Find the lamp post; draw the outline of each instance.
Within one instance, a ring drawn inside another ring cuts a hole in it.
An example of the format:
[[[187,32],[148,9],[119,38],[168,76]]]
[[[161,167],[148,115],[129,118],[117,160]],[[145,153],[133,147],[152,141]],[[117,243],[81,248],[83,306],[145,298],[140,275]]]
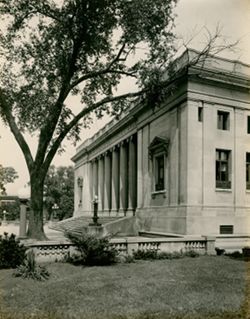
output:
[[[52,207],[53,217],[53,219],[57,217],[57,210],[59,209],[59,205],[58,207],[57,203],[54,203]]]
[[[3,224],[6,224],[6,215],[9,213],[5,210],[3,210],[3,222],[2,220]]]
[[[93,218],[93,223],[88,224],[91,226],[99,226],[102,224],[98,223],[98,197],[99,196],[95,195],[93,201],[93,215],[92,220]]]

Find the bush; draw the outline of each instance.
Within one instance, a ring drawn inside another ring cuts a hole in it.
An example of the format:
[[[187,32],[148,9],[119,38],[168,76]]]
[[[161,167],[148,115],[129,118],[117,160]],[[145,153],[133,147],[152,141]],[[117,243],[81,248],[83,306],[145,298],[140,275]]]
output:
[[[221,249],[217,247],[214,249],[216,250],[216,254],[219,256],[224,255],[225,254],[225,250],[223,249]]]
[[[23,264],[19,266],[18,267],[13,274],[14,277],[30,278],[32,279],[41,281],[49,278],[49,273],[46,268],[46,267],[38,265],[37,264],[35,260],[35,256],[33,250],[29,250],[27,254],[26,258]]]
[[[25,256],[26,249],[21,243],[20,245],[20,241],[16,239],[16,235],[12,234],[8,237],[8,233],[5,232],[3,236],[1,234],[0,237],[0,269],[7,268],[15,268],[23,263],[25,259],[26,255]]]
[[[157,250],[136,250],[138,251],[133,251],[133,258],[137,260],[143,259],[141,260],[154,259],[158,259],[158,257]]]
[[[197,257],[200,255],[198,253],[192,250],[185,252],[160,252],[156,250],[138,250],[133,252],[133,258],[138,260],[141,259],[145,260],[166,259],[176,259],[186,257],[190,257],[195,258],[193,257]]]
[[[67,258],[67,261],[77,265],[97,266],[113,264],[117,262],[117,257],[118,253],[116,249],[110,246],[109,242],[109,238],[105,237],[106,238],[96,238],[95,236],[86,234],[79,235],[75,235],[71,233],[66,233],[66,235],[70,240],[76,247],[78,254],[72,256]]]

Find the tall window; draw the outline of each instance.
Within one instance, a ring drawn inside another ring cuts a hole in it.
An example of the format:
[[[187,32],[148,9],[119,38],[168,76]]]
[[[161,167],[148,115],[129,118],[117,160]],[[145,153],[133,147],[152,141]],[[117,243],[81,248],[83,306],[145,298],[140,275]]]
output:
[[[230,123],[229,118],[230,120],[230,113],[228,112],[222,111],[218,111],[217,116],[217,128],[221,130],[229,130]]]
[[[246,153],[246,189],[250,190],[250,153]]]
[[[230,165],[229,167],[230,161],[230,153],[232,153],[228,150],[216,150],[216,188],[226,189],[230,189],[231,187],[230,174]]]
[[[203,107],[198,107],[198,121],[201,122],[203,121]]]
[[[247,133],[250,134],[250,116],[247,116]]]
[[[160,191],[165,189],[165,172],[164,158],[164,154],[160,154],[162,155],[155,156],[155,191]]]

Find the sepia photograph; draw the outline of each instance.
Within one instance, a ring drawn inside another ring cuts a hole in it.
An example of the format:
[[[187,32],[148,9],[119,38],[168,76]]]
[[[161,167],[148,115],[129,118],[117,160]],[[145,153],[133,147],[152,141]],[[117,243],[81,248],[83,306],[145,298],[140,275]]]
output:
[[[250,0],[0,0],[0,319],[250,319]]]

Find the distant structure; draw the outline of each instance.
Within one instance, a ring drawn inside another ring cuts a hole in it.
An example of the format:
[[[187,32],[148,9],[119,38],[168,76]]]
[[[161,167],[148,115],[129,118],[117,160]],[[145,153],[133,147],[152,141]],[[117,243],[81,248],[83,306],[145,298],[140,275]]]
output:
[[[154,108],[142,104],[134,105],[118,120],[113,120],[91,138],[86,140],[77,150],[76,154],[72,159],[75,163],[75,207],[74,216],[89,216],[92,212],[92,200],[97,194],[99,216],[135,216],[134,221],[139,229],[159,232],[189,235],[250,234],[250,66],[242,63],[210,55],[205,61],[192,62],[200,54],[193,50],[188,50],[174,63],[178,77],[169,84],[169,95],[161,106]]]

